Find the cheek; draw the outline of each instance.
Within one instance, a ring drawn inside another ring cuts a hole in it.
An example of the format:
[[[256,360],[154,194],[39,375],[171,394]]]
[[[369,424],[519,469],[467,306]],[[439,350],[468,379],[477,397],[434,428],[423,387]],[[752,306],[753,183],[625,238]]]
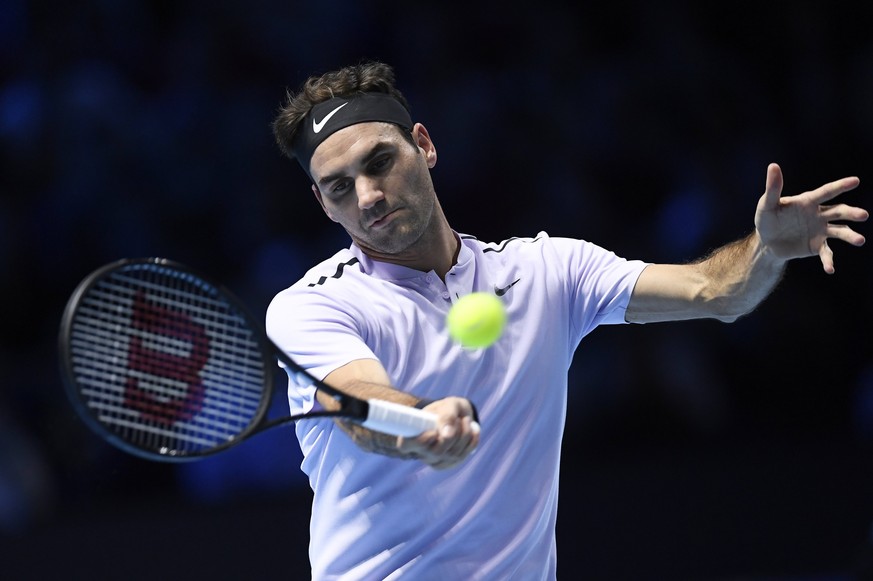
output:
[[[323,208],[325,213],[329,219],[336,223],[346,226],[353,223],[356,223],[358,219],[357,203],[351,202],[348,204],[339,204],[325,205]]]
[[[338,216],[341,214],[333,207],[326,203],[322,203],[321,206],[325,214],[331,221],[335,222],[339,222]]]

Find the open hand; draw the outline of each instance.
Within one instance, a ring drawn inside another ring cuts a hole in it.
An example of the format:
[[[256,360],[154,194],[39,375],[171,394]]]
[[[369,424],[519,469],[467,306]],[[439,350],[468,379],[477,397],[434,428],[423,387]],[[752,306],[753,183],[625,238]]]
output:
[[[865,209],[844,204],[823,205],[843,193],[855,189],[861,181],[856,177],[848,177],[824,185],[816,189],[799,195],[782,197],[783,179],[781,168],[775,163],[768,166],[765,192],[759,200],[755,217],[756,228],[763,244],[774,256],[783,260],[818,255],[825,271],[829,274],[834,273],[833,252],[828,244],[828,239],[838,239],[858,247],[865,243],[865,238],[847,225],[834,223],[838,221],[863,222],[867,220],[869,215]]]

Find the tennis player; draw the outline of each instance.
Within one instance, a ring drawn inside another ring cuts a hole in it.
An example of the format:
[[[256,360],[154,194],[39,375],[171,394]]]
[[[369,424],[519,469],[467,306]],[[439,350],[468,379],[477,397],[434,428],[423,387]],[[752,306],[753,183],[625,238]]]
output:
[[[353,241],[275,297],[267,312],[267,330],[272,339],[317,377],[351,394],[425,408],[438,416],[438,428],[413,439],[392,437],[343,422],[324,419],[298,422],[296,430],[304,456],[302,465],[313,490],[310,555],[313,579],[554,579],[556,575],[556,525],[560,451],[567,404],[567,372],[579,342],[598,325],[710,318],[731,322],[754,309],[778,282],[789,259],[818,255],[826,273],[835,271],[829,238],[860,246],[865,238],[844,223],[867,220],[866,210],[828,202],[859,184],[857,177],[843,178],[797,196],[782,197],[783,177],[778,165],[769,165],[752,233],[691,264],[673,265],[627,260],[588,241],[538,235],[490,244],[452,230],[440,205],[430,174],[438,159],[434,141],[424,125],[412,121],[406,100],[396,87],[393,70],[384,63],[369,62],[313,77],[287,99],[273,125],[280,150],[300,163],[326,216],[343,227]],[[509,321],[505,334],[488,350],[466,350],[451,342],[443,322],[454,300],[474,291],[494,292],[506,305]],[[288,389],[292,414],[333,403],[313,390]]]

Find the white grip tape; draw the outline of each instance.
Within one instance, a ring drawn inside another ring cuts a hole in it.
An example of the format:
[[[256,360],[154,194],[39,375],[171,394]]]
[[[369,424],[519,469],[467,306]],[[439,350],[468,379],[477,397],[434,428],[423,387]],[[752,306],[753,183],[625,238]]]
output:
[[[364,427],[379,432],[406,437],[417,436],[424,432],[435,428],[437,424],[437,416],[430,412],[388,401],[368,399],[369,410],[367,419],[360,424]]]

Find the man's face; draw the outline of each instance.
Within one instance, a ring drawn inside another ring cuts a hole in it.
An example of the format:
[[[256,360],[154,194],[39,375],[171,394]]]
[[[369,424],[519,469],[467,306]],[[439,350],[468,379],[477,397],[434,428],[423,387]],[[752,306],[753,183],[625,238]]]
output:
[[[418,147],[412,145],[395,125],[381,122],[368,122],[350,126],[336,132],[319,145],[310,162],[310,172],[314,182],[313,190],[327,215],[334,221],[342,225],[356,243],[370,254],[395,256],[411,248],[433,223],[436,198],[429,170],[436,161],[436,153],[425,128],[418,123],[412,133]]]

